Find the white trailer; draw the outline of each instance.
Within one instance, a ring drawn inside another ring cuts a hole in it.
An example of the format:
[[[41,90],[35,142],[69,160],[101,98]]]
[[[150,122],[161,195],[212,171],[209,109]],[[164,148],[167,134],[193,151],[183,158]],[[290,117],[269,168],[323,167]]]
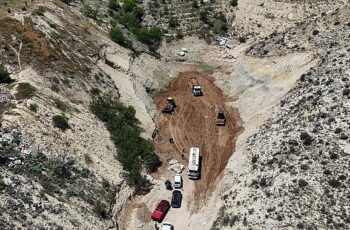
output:
[[[188,167],[188,175],[189,179],[199,179],[200,177],[200,151],[198,147],[191,147],[190,150],[189,162]]]

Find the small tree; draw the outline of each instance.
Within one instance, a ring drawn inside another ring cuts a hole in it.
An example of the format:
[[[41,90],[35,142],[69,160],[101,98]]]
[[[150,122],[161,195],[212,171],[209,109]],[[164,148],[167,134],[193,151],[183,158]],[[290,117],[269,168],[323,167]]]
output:
[[[82,11],[85,16],[96,20],[98,15],[98,9],[94,9],[94,8],[87,4],[84,4],[83,9],[82,7]]]
[[[98,200],[95,204],[93,210],[94,213],[98,215],[98,216],[102,218],[106,218],[107,217],[106,206],[105,204]]]
[[[230,0],[230,5],[233,7],[237,7],[238,5],[238,0]]]
[[[120,7],[119,3],[115,0],[109,0],[109,2],[108,7],[113,10],[118,11],[116,10],[120,9]]]
[[[56,115],[52,117],[53,121],[54,127],[56,127],[62,130],[63,131],[64,131],[70,128],[70,124],[69,126],[67,118],[61,115]]]
[[[10,75],[6,68],[4,66],[0,65],[0,83],[10,83],[14,82],[14,80],[10,78]]]
[[[28,99],[32,97],[36,94],[36,88],[29,84],[30,83],[22,82],[24,83],[19,83],[17,86],[17,93],[15,95],[16,99],[20,100],[23,99]]]
[[[173,17],[172,16],[169,20],[169,27],[174,28],[178,27],[180,24],[177,18]]]
[[[113,27],[110,31],[109,33],[111,40],[120,45],[127,48],[131,48],[132,46],[132,45],[131,41],[126,38],[125,37],[121,29],[117,27]]]

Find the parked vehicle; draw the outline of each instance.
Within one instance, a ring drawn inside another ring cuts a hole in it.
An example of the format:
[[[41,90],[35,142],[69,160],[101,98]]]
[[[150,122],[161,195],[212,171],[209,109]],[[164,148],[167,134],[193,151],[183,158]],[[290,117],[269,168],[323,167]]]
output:
[[[199,179],[200,177],[200,169],[201,171],[200,162],[200,151],[198,147],[191,147],[190,150],[189,162],[188,167],[188,175],[189,179]]]
[[[181,175],[177,174],[175,175],[174,176],[174,188],[177,189],[181,189],[182,187],[182,179]]]
[[[181,207],[182,199],[182,195],[181,191],[177,190],[174,190],[172,195],[171,206],[174,208],[179,208]]]
[[[176,107],[176,103],[174,98],[170,97],[168,97],[166,101],[165,106],[162,111],[164,113],[168,113],[172,114],[174,111]]]
[[[169,201],[165,200],[162,200],[157,206],[155,210],[153,212],[151,216],[152,220],[159,222],[161,222],[164,218],[170,208],[170,204]]]
[[[201,86],[200,85],[196,77],[190,77],[188,82],[189,84],[189,86],[193,95],[196,96],[201,96],[203,95]]]
[[[223,109],[220,108],[217,114],[216,125],[219,126],[225,126],[226,120],[225,115]]]
[[[166,180],[165,183],[166,189],[169,190],[173,190],[171,182],[168,180]]]
[[[170,223],[168,222],[164,222],[161,227],[161,230],[174,230],[174,226]]]

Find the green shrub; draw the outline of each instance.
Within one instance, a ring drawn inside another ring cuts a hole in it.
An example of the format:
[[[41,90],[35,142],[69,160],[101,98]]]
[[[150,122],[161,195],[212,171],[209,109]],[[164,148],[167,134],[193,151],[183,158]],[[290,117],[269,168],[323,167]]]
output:
[[[246,38],[242,36],[241,35],[238,39],[240,43],[245,43],[246,42]]]
[[[205,23],[209,23],[209,16],[208,18],[209,14],[208,9],[203,9],[205,10],[200,11],[200,20]]]
[[[106,123],[108,131],[109,131],[118,151],[116,158],[122,165],[125,172],[124,177],[129,184],[139,188],[144,184],[141,174],[142,165],[144,165],[148,171],[152,171],[158,167],[160,163],[158,156],[154,152],[154,147],[152,142],[141,137],[141,130],[139,126],[139,122],[135,116],[135,111],[133,107],[129,106],[125,106],[121,103],[115,100],[109,95],[95,95],[92,100],[91,107],[92,112],[101,120]]]
[[[31,171],[35,174],[40,174],[41,172],[41,166],[37,164],[37,165],[32,166]]]
[[[93,212],[97,215],[102,218],[106,218],[107,217],[106,206],[105,204],[98,200],[95,204],[93,208]]]
[[[132,46],[132,42],[126,38],[125,37],[121,29],[117,27],[112,27],[109,33],[111,40],[120,45],[127,48],[131,48]]]
[[[160,44],[162,38],[162,34],[160,29],[158,27],[154,27],[148,28],[143,27],[138,30],[136,35],[138,39],[138,40],[151,47],[158,47]]]
[[[64,102],[61,100],[57,98],[53,100],[55,101],[54,102],[56,107],[57,108],[64,112],[67,111],[68,107],[68,105]]]
[[[68,5],[74,0],[59,0],[62,2]]]
[[[174,28],[178,27],[180,24],[177,18],[173,17],[172,16],[169,20],[169,27]]]
[[[118,0],[109,0],[108,7],[113,10],[116,11],[120,9],[120,6],[118,2],[116,1]]]
[[[19,83],[17,86],[17,91],[15,95],[16,99],[19,100],[24,99],[28,99],[32,97],[36,94],[36,89],[28,83]]]
[[[178,39],[182,39],[184,36],[181,29],[179,29],[178,31],[177,29],[176,38]]]
[[[96,20],[98,15],[98,9],[95,9],[91,6],[87,4],[84,4],[81,10],[82,12],[85,16]]]
[[[92,164],[93,162],[92,157],[91,159],[90,155],[86,154],[84,155],[85,163],[88,164]]]
[[[64,159],[58,156],[50,156],[44,165],[48,169],[49,173],[50,173],[56,176],[64,178],[69,178],[70,174],[69,170],[68,170],[65,162]]]
[[[109,188],[110,186],[110,184],[108,180],[104,178],[102,180],[102,187],[105,188]]]
[[[67,118],[61,115],[56,115],[51,119],[53,119],[53,123],[54,127],[56,127],[62,130],[63,131],[64,131],[70,128],[70,124],[69,126]]]
[[[233,7],[237,7],[238,5],[238,0],[230,0],[230,5]]]
[[[10,83],[14,82],[14,80],[10,78],[10,75],[6,68],[4,66],[0,65],[0,83]]]
[[[61,2],[66,3],[64,4],[70,5],[71,2],[73,2],[73,0],[61,0]]]
[[[46,11],[46,8],[42,6],[38,6],[38,7],[39,8],[35,9],[34,14],[38,15],[43,16]]]
[[[156,27],[145,28],[142,24],[142,20],[144,15],[144,11],[142,7],[138,6],[138,3],[134,0],[123,0],[123,3],[121,7],[114,16],[115,21],[112,22],[112,28],[110,32],[110,36],[112,40],[119,44],[123,45],[124,47],[131,48],[131,42],[125,39],[121,30],[116,27],[117,23],[124,25],[126,29],[133,33],[139,41],[149,46],[150,49],[153,50],[159,46],[162,38],[162,34],[160,29]]]
[[[33,112],[37,112],[38,108],[38,105],[36,103],[32,103],[29,105],[29,109]]]
[[[198,1],[199,0],[193,0],[192,5],[193,8],[198,9],[199,8]]]

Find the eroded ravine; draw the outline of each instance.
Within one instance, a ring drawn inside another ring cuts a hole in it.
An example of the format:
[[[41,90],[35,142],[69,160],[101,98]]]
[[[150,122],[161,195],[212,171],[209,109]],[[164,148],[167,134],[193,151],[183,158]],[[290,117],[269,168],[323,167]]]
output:
[[[156,151],[166,167],[169,159],[175,159],[187,165],[189,148],[193,146],[199,147],[201,151],[202,161],[202,165],[201,180],[194,181],[195,187],[194,199],[191,205],[193,211],[201,207],[205,198],[209,196],[215,189],[217,182],[234,150],[237,136],[243,131],[242,123],[237,110],[225,105],[225,97],[221,90],[213,83],[214,79],[209,75],[199,72],[188,71],[180,73],[179,75],[166,90],[156,95],[154,100],[159,114],[156,122],[156,126],[159,132],[155,140],[155,147]],[[194,97],[189,89],[188,80],[190,76],[196,76],[203,90],[203,96],[199,97]],[[176,110],[172,115],[161,113],[167,97],[174,97],[177,105]],[[217,127],[215,121],[218,108],[223,108],[227,119],[226,126]],[[185,159],[182,159],[181,154],[185,148]],[[169,138],[173,138],[174,143],[170,143]],[[182,176],[187,176],[185,172]]]

